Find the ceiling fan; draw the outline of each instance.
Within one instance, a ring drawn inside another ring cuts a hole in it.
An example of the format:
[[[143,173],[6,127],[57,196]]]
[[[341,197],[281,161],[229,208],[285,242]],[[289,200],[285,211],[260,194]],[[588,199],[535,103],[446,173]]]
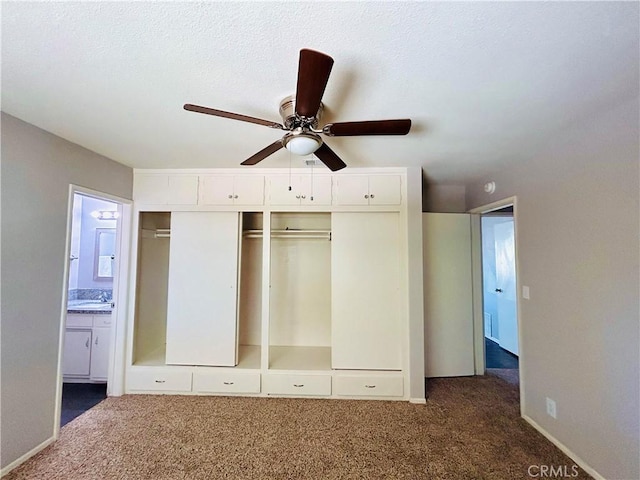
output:
[[[267,120],[191,104],[184,104],[185,110],[263,125],[272,128],[283,130],[287,132],[283,137],[242,162],[241,165],[254,165],[284,147],[293,153],[299,155],[307,155],[314,153],[331,171],[337,171],[347,166],[340,158],[322,139],[320,134],[331,136],[392,135],[407,135],[411,127],[411,119],[382,120],[330,123],[319,129],[317,127],[323,111],[322,99],[334,61],[331,57],[323,53],[308,49],[300,50],[296,95],[285,98],[280,104],[280,114],[283,120],[283,124]]]

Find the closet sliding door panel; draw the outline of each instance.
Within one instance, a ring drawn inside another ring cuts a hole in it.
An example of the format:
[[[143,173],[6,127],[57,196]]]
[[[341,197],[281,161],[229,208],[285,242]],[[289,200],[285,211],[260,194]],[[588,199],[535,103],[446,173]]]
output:
[[[365,369],[400,370],[402,366],[401,314],[399,297],[400,263],[399,215],[395,212],[357,213],[332,213],[332,248],[331,252],[332,298],[332,369]]]
[[[166,364],[234,366],[236,362],[238,248],[239,216],[237,212],[173,212],[171,222],[167,322]]]

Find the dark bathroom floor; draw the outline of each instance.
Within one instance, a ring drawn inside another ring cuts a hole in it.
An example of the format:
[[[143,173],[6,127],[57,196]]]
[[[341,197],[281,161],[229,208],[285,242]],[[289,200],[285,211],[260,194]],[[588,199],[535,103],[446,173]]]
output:
[[[486,368],[517,369],[519,368],[519,361],[517,356],[500,347],[497,343],[485,337]]]
[[[99,384],[85,383],[64,383],[63,388],[61,422],[61,427],[91,408],[106,398],[106,383]]]

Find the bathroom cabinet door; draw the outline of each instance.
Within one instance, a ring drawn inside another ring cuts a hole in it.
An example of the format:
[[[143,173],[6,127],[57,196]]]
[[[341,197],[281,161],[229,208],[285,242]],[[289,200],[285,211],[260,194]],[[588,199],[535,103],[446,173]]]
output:
[[[237,364],[237,288],[238,270],[239,216],[238,212],[172,212],[169,254],[169,268],[167,313],[166,364],[190,365],[233,366]]]
[[[331,281],[332,315],[332,369],[400,370],[402,366],[402,340],[401,305],[399,296],[400,280],[400,259],[399,214],[395,212],[375,212],[367,213],[337,212],[332,214]]]
[[[89,376],[90,370],[91,350],[92,334],[91,330],[67,329],[65,333],[65,339],[63,357],[63,375],[68,376]]]
[[[90,369],[90,381],[107,381],[108,375],[109,350],[110,340],[110,327],[93,327]]]

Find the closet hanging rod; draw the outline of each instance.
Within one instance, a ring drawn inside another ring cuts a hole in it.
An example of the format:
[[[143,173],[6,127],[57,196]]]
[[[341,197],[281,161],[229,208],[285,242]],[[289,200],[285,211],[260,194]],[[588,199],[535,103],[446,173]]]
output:
[[[167,229],[141,229],[141,234],[143,238],[170,238],[170,229],[166,228]]]
[[[317,239],[326,239],[331,240],[331,230],[308,230],[278,229],[271,231],[271,238],[294,238]],[[242,233],[247,238],[263,238],[263,230],[247,230]]]

